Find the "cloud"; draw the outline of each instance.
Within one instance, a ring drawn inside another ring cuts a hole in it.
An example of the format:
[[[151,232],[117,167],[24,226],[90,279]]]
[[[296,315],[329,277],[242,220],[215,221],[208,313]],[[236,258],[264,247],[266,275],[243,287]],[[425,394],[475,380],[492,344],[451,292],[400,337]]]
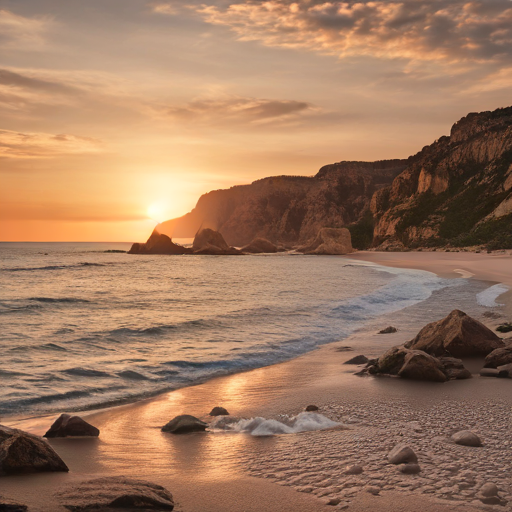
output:
[[[24,133],[6,130],[0,130],[0,157],[15,158],[31,158],[52,157],[60,155],[80,154],[89,153],[99,153],[102,149],[101,141],[91,138],[65,134],[29,133]]]
[[[199,122],[203,124],[258,124],[289,121],[301,115],[316,110],[310,103],[291,100],[274,100],[228,96],[230,97],[212,99],[210,98],[194,100],[182,106],[173,106],[166,109],[166,114],[182,121]]]
[[[223,8],[213,5],[191,6],[209,24],[229,27],[241,41],[258,41],[267,46],[304,49],[345,57],[355,55],[366,55],[388,58],[402,58],[410,60],[431,60],[451,63],[458,62],[510,61],[512,57],[512,3],[508,0],[426,0],[319,2],[308,0],[289,1],[283,0],[234,2]]]
[[[18,15],[8,10],[0,9],[0,48],[6,48],[18,50],[31,49],[40,49],[44,42],[43,36],[50,22],[49,18],[29,18]]]

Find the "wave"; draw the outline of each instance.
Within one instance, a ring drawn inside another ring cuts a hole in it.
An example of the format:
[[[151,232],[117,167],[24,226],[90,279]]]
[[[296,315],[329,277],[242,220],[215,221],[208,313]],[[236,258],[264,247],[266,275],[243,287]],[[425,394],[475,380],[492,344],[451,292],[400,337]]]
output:
[[[140,373],[133,370],[126,370],[118,373],[117,375],[123,378],[130,380],[151,380],[146,376]]]
[[[501,295],[509,291],[511,289],[507,285],[501,284],[496,284],[479,293],[476,295],[477,303],[482,306],[487,307],[493,307],[504,306],[504,304],[496,302],[496,299]]]
[[[89,300],[74,298],[61,298],[39,297],[32,297],[27,299],[27,300],[44,303],[87,303],[91,302]]]
[[[103,267],[108,265],[104,263],[99,263],[83,262],[83,263],[67,265],[52,265],[40,267],[16,267],[6,268],[0,269],[7,272],[24,272],[43,271],[50,270],[48,271],[59,270],[63,270],[72,268],[91,267]],[[108,263],[113,264],[115,263]]]
[[[144,328],[127,328],[127,327],[115,329],[109,332],[110,335],[124,335],[129,336],[152,335],[160,335],[173,330],[183,328],[209,328],[220,325],[220,323],[212,319],[199,319],[195,320],[191,320],[179,323],[158,325]]]
[[[84,377],[113,377],[109,373],[98,370],[91,369],[80,367],[75,367],[77,368],[72,368],[64,370],[62,372],[70,375]]]

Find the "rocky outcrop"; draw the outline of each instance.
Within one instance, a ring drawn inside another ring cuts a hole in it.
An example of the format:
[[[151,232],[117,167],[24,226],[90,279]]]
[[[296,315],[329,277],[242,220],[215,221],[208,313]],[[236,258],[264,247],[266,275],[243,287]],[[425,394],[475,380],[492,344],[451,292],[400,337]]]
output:
[[[40,472],[50,472],[69,471],[68,467],[47,442],[40,437],[16,429],[0,426],[0,475],[22,474]]]
[[[155,229],[149,238],[146,243],[134,243],[128,253],[131,254],[148,254],[171,255],[175,255],[188,254],[192,253],[192,250],[172,242],[171,238],[164,234],[160,233]]]
[[[248,185],[235,186],[225,190],[216,190],[203,195],[193,210],[183,217],[164,222],[158,226],[159,231],[172,237],[191,238],[202,227],[208,227],[219,231],[230,245],[243,247],[256,238],[263,238],[275,244],[304,244],[313,239],[323,227],[343,227],[358,222],[369,210],[371,198],[376,191],[389,184],[406,166],[407,160],[388,160],[375,162],[342,162],[322,167],[314,177],[294,176],[278,176],[261,179]],[[372,225],[369,229],[370,243]]]
[[[222,235],[217,231],[207,228],[199,231],[194,238],[192,249],[194,254],[203,255],[235,255],[242,254],[241,251],[233,247],[228,246]]]
[[[504,345],[503,341],[484,325],[478,321],[470,317],[460,310],[454,310],[442,320],[426,325],[413,340],[407,342],[404,346],[410,349],[421,350],[433,356],[452,356],[459,357],[484,356]]]
[[[311,255],[341,255],[353,253],[354,249],[352,248],[350,231],[345,228],[322,228],[319,232],[314,240],[311,244],[297,248],[298,252]]]
[[[277,246],[271,242],[263,238],[256,238],[249,244],[245,246],[240,250],[245,253],[257,254],[264,253],[275,253],[279,250]]]
[[[174,509],[174,503],[172,494],[162,486],[145,481],[116,476],[94,479],[71,486],[60,491],[55,495],[65,508],[76,512],[96,510],[95,511],[116,509],[129,510],[162,511],[170,511]]]
[[[473,113],[463,118],[452,127],[450,136],[442,137],[409,159],[407,167],[389,186],[378,191],[371,200],[371,207],[374,219],[374,246],[385,247],[398,247],[437,246],[449,243],[456,246],[487,244],[512,248],[512,196],[510,192],[512,181],[511,175],[512,153],[512,106],[491,112]]]
[[[47,438],[68,437],[84,436],[91,437],[98,437],[100,432],[101,431],[78,416],[72,416],[68,414],[62,414],[52,425],[48,431],[43,436]]]
[[[181,434],[193,432],[205,431],[208,425],[208,424],[191,415],[180,415],[170,420],[167,424],[162,427],[162,432],[169,432],[175,434]]]

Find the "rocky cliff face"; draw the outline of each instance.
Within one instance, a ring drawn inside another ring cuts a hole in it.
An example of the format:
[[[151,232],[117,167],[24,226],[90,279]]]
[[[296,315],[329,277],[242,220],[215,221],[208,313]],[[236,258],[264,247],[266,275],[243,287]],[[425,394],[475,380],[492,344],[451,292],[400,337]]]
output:
[[[406,169],[394,179],[391,185],[380,190],[372,198],[371,207],[374,223],[374,247],[410,247],[451,245],[460,246],[487,244],[494,248],[512,246],[512,106],[492,112],[474,113],[463,118],[453,126],[449,137],[443,137],[410,158]]]
[[[391,160],[375,162],[343,162],[325,166],[313,177],[278,176],[259,180],[249,185],[236,186],[226,190],[219,190],[203,195],[192,212],[180,218],[164,222],[157,227],[159,232],[177,238],[192,238],[200,228],[212,228],[221,232],[228,244],[240,247],[259,237],[278,243],[293,244],[306,242],[315,238],[320,230],[325,227],[340,228],[359,221],[369,210],[370,202],[374,193],[389,184],[406,166],[406,160]],[[358,236],[353,234],[353,245],[358,248]]]

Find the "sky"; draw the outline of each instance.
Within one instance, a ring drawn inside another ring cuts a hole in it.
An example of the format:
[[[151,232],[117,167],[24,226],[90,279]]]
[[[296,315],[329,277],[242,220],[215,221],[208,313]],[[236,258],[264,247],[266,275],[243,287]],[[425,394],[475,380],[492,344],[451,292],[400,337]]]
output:
[[[327,2],[312,0],[229,1],[225,0],[176,1],[116,0],[0,0],[0,241],[145,241],[157,222],[180,216],[191,210],[203,192],[243,184],[271,175],[314,175],[322,165],[345,160],[373,160],[407,157],[449,132],[451,125],[467,113],[512,106],[512,2],[508,0],[428,0]]]

